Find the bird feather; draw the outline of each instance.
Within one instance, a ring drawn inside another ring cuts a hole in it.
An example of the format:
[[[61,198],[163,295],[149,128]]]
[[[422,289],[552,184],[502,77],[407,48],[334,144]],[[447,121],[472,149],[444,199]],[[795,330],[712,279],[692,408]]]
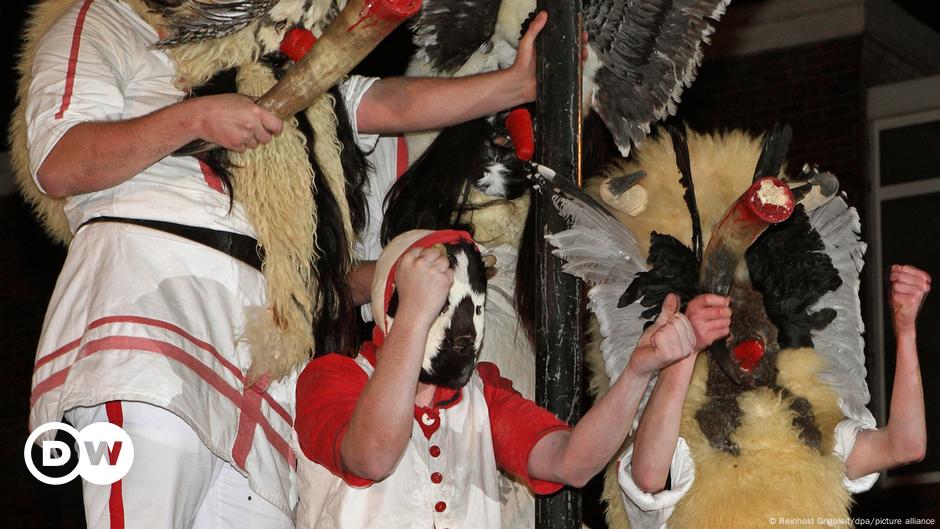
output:
[[[871,398],[866,380],[863,333],[864,329],[859,298],[860,274],[864,264],[863,256],[868,246],[860,239],[860,223],[857,211],[847,205],[842,197],[836,197],[828,203],[810,212],[810,223],[819,233],[825,245],[826,250],[842,281],[842,285],[837,289],[824,295],[814,306],[814,310],[829,308],[836,310],[836,317],[828,326],[813,337],[816,350],[827,363],[821,377],[839,394],[839,406],[847,417],[861,417],[868,414],[866,405]]]

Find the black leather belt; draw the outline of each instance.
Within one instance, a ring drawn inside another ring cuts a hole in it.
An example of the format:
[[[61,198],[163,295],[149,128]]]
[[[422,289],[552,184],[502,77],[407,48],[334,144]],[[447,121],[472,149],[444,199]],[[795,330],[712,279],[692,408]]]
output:
[[[162,221],[102,216],[93,218],[82,224],[79,229],[89,224],[104,222],[114,222],[141,226],[172,234],[222,252],[254,268],[260,272],[262,268],[262,262],[264,258],[264,250],[258,244],[257,240],[250,236],[200,227],[195,227]]]

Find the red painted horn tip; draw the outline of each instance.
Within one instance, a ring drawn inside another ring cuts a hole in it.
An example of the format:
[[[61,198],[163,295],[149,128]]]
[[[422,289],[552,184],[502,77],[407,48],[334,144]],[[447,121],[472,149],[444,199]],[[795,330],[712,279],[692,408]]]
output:
[[[788,186],[780,180],[772,176],[768,176],[757,179],[747,191],[747,201],[752,212],[763,221],[770,223],[779,223],[789,218],[795,207],[795,199]]]
[[[733,349],[733,354],[740,367],[746,372],[751,373],[757,367],[765,352],[765,346],[762,340],[755,338],[740,341]]]
[[[374,2],[367,3],[367,5],[372,4],[371,8],[375,14],[381,18],[388,19],[406,19],[418,13],[422,7],[422,0],[374,0]]]
[[[534,134],[531,115],[527,109],[523,108],[516,108],[510,112],[505,121],[506,127],[509,133],[515,149],[517,158],[523,161],[530,161],[534,155]]]
[[[317,39],[312,32],[304,28],[293,28],[286,32],[279,47],[281,52],[288,56],[294,62],[300,61],[309,51],[316,42]]]

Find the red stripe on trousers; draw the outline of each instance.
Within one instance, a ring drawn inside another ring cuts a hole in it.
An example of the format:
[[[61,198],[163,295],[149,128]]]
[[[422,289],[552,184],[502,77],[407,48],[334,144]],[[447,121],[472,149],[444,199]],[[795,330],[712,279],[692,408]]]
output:
[[[272,446],[293,467],[295,459],[289,444],[273,427],[261,411],[259,407],[245,406],[243,395],[235,388],[230,385],[212,369],[176,345],[148,338],[125,336],[111,336],[88,342],[83,348],[76,361],[104,350],[136,350],[161,354],[187,367],[237,407],[241,414],[247,414],[249,419],[259,426]],[[54,374],[34,389],[31,401],[35,402],[45,393],[54,389],[63,383],[70,368],[66,368]]]
[[[34,370],[49,362],[73,350],[79,346],[81,340],[80,338],[70,342],[56,350],[38,359],[34,366]]]
[[[231,373],[243,384],[247,384],[246,378],[239,368],[229,361],[210,344],[197,338],[174,324],[160,320],[138,316],[111,316],[98,319],[88,325],[87,330],[98,328],[108,324],[121,323],[132,323],[153,326],[176,333],[201,349],[211,354]],[[39,367],[72,350],[79,345],[82,339],[77,339],[37,360],[34,369]],[[287,423],[292,425],[292,419],[287,410],[266,391],[261,391],[261,396],[277,414],[281,416]],[[56,373],[53,377],[58,376],[61,380],[55,383],[50,383],[51,377],[43,381],[34,388],[31,400],[31,406],[41,393],[45,393],[49,389],[43,389],[50,384],[57,386],[61,384],[67,371],[67,369]]]
[[[254,435],[258,423],[253,419],[252,414],[245,413],[245,410],[249,409],[260,415],[261,399],[260,395],[253,388],[249,387],[244,390],[242,403],[241,405],[242,411],[239,415],[237,432],[232,451],[233,464],[246,471],[246,464],[248,455],[252,447]]]
[[[110,525],[111,529],[125,529],[124,516],[124,511],[122,487],[122,480],[118,480],[112,484],[109,499],[109,507]],[[111,401],[106,403],[106,411],[109,422],[119,427],[123,427],[123,413],[120,401]],[[113,452],[109,450],[110,465],[116,465],[120,451],[120,445]]]
[[[94,0],[85,0],[79,12],[73,33],[65,86],[63,97],[59,111],[55,114],[55,119],[61,119],[68,108],[70,104],[74,88],[74,80],[76,72],[83,28],[86,16],[89,9]]]

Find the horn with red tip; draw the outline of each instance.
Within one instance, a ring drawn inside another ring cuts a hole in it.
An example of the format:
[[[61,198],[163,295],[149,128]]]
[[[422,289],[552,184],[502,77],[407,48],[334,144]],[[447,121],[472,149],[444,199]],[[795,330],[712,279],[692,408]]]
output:
[[[703,291],[728,296],[735,281],[736,270],[744,258],[745,253],[752,243],[770,226],[787,220],[794,211],[795,200],[787,184],[773,177],[766,177],[756,180],[728,210],[712,234],[703,257],[700,278]],[[738,384],[742,383],[742,375],[749,371],[732,358],[726,340],[717,340],[710,348],[710,355],[730,378]],[[747,358],[748,364],[757,362],[751,353]]]
[[[421,0],[351,0],[335,18],[305,56],[296,63],[279,82],[258,100],[259,105],[269,110],[282,119],[286,119],[309,106],[367,56],[388,35],[405,20],[417,13],[422,5]],[[177,151],[176,155],[192,155],[211,150],[217,147],[202,140],[190,144]]]

